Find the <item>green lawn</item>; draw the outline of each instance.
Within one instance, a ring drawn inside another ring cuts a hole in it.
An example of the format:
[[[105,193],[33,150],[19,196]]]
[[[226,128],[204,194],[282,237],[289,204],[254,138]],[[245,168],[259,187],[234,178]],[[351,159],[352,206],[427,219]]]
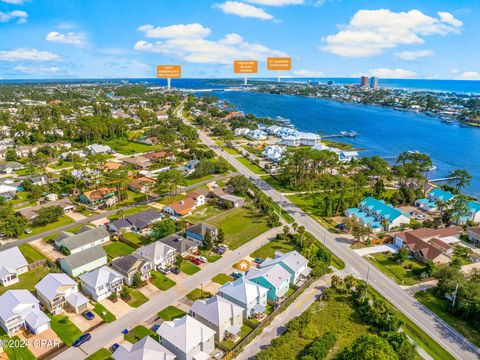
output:
[[[51,326],[54,331],[59,337],[67,346],[71,346],[73,342],[79,338],[83,333],[82,331],[71,322],[67,316],[63,315],[58,315],[54,316],[48,315],[51,319]]]
[[[123,234],[123,237],[131,242],[140,246],[144,245],[148,243],[147,239],[143,236],[133,232],[127,232]]]
[[[68,168],[70,167],[73,167],[73,162],[65,161],[57,161],[59,162],[49,164],[48,167],[52,169],[58,169],[56,170]]]
[[[176,282],[165,275],[157,271],[152,271],[151,274],[152,276],[151,283],[158,288],[163,291],[165,291],[176,285]]]
[[[200,178],[187,178],[186,181],[186,186],[190,186],[204,181],[211,180],[216,176],[212,174],[208,174]]]
[[[480,329],[474,327],[464,320],[452,314],[448,310],[452,303],[446,299],[439,298],[433,293],[433,289],[429,289],[424,291],[420,291],[415,294],[415,298],[450,325],[474,344],[478,347],[480,347]]]
[[[159,318],[160,318],[165,321],[170,321],[176,318],[178,318],[182,317],[187,314],[186,312],[174,306],[169,306],[161,310],[158,314]]]
[[[269,175],[271,176],[266,176],[262,177],[262,180],[278,191],[284,193],[296,192],[295,191],[295,190],[291,188],[280,183],[280,182],[277,177],[273,176]]]
[[[205,221],[219,228],[223,229],[225,236],[225,242],[231,249],[235,249],[270,229],[269,228],[266,217],[261,212],[256,209],[247,207],[243,207],[228,211],[223,213],[213,219]]]
[[[36,227],[31,227],[32,232],[30,234],[26,234],[24,233],[18,237],[19,239],[27,237],[51,230],[74,222],[71,218],[65,215],[64,215],[59,218],[59,220],[53,223],[45,225],[46,226]]]
[[[116,241],[109,244],[103,246],[108,255],[110,259],[112,259],[130,254],[136,250],[132,247],[126,244],[119,241]]]
[[[144,338],[146,336],[150,336],[155,339],[158,339],[158,336],[154,331],[147,328],[141,325],[139,325],[134,328],[130,330],[128,334],[124,335],[124,339],[129,342],[133,344]]]
[[[84,360],[108,360],[112,359],[112,354],[108,349],[102,348],[91,355]]]
[[[30,245],[28,244],[22,244],[18,246],[18,247],[20,251],[23,255],[29,264],[30,263],[40,260],[43,260],[48,259],[36,249]]]
[[[242,155],[236,151],[236,150],[232,148],[224,147],[224,150],[228,153],[232,155]]]
[[[106,323],[110,323],[116,320],[116,316],[114,315],[101,304],[99,303],[93,303],[94,308],[93,309],[94,312],[103,319]]]
[[[242,325],[241,328],[240,335],[239,333],[240,338],[238,341],[234,342],[230,340],[225,340],[221,342],[222,345],[230,350],[234,348],[236,344],[240,342],[243,339],[250,333],[254,330],[253,329],[247,325]]]
[[[273,239],[249,255],[253,258],[257,258],[265,259],[268,257],[273,258],[276,251],[287,252],[291,251],[295,249],[293,245],[288,241],[281,239]]]
[[[19,289],[25,289],[31,291],[35,291],[35,285],[45,276],[50,272],[50,268],[46,266],[40,266],[26,273],[19,275],[19,282],[10,286],[6,287],[0,286],[0,295],[4,293],[4,292],[8,290]]]
[[[12,200],[7,201],[14,206],[19,204],[26,203],[28,203],[26,205],[22,205],[22,207],[25,207],[31,205],[35,205],[35,201],[33,201],[29,200],[29,193],[27,192],[21,191],[23,192],[17,192],[14,199]]]
[[[244,165],[255,174],[259,175],[266,174],[265,170],[264,170],[260,167],[257,165],[253,163],[248,159],[244,157],[238,157],[237,160]]]
[[[418,283],[423,280],[413,273],[413,269],[419,269],[423,268],[423,265],[417,261],[412,259],[407,259],[403,264],[399,264],[395,261],[391,259],[390,254],[377,253],[366,257],[369,261],[385,274],[394,280],[401,285],[413,285]],[[407,268],[411,266],[411,269]]]
[[[216,275],[211,279],[214,282],[219,284],[222,285],[228,282],[234,281],[234,278],[229,275],[222,273],[220,273]]]
[[[174,196],[170,196],[162,198],[159,202],[160,203],[164,205],[169,205],[177,201],[183,200],[187,197],[186,196],[185,194],[178,194]]]
[[[27,346],[23,347],[8,347],[7,346],[3,347],[3,352],[7,355],[7,359],[32,360],[36,360],[36,358],[33,354],[28,348]],[[21,342],[21,340],[19,337],[15,336],[11,338],[6,335],[2,329],[0,329],[0,341],[6,341],[11,340]]]
[[[180,269],[182,272],[188,275],[192,275],[196,273],[201,270],[200,267],[199,267],[187,260],[184,260],[181,264]]]
[[[224,210],[219,207],[211,205],[206,204],[199,207],[194,210],[190,215],[186,216],[185,217],[186,220],[190,222],[194,222],[194,223],[203,221],[208,219],[224,211]]]
[[[200,250],[200,255],[206,257],[209,263],[212,263],[217,261],[222,258],[222,256],[213,252],[214,251],[204,250]]]
[[[148,301],[149,299],[137,289],[130,288],[129,290],[130,298],[128,302],[127,302],[130,306],[135,308],[139,307]]]
[[[116,141],[111,141],[106,144],[112,147],[115,151],[125,155],[129,155],[139,153],[143,153],[149,151],[157,150],[161,148],[161,146],[153,145],[149,145],[123,140]]]
[[[186,296],[189,300],[194,301],[200,299],[207,298],[212,296],[212,294],[206,291],[199,288],[196,288],[186,295]]]

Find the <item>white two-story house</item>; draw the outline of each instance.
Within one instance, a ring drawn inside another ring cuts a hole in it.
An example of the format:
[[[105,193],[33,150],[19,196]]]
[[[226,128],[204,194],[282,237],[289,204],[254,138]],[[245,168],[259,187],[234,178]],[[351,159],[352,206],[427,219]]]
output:
[[[119,293],[124,282],[122,275],[107,266],[102,267],[81,275],[80,277],[82,290],[96,301],[100,301],[107,298],[114,293]]]

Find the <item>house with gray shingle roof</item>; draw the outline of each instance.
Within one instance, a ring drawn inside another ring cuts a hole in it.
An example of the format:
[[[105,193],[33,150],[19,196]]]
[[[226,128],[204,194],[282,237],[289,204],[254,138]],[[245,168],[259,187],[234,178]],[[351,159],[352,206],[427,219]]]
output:
[[[100,301],[110,296],[111,294],[120,292],[121,289],[124,282],[123,277],[121,274],[107,266],[103,266],[92,271],[80,275],[81,285],[82,290],[88,295],[89,295],[96,301]]]
[[[68,256],[60,260],[60,266],[63,271],[72,277],[76,277],[84,273],[95,269],[107,264],[107,254],[104,249],[100,246],[96,246],[85,250]]]
[[[70,254],[74,254],[83,251],[92,247],[106,243],[110,240],[110,235],[104,226],[101,226],[96,228],[81,229],[79,233],[75,234],[68,232],[61,232],[54,240],[55,246],[59,249],[63,247],[69,250]]]
[[[159,241],[156,241],[145,246],[138,248],[135,252],[136,255],[145,259],[153,263],[155,267],[165,267],[171,265],[175,262],[176,250],[172,247],[166,244]]]

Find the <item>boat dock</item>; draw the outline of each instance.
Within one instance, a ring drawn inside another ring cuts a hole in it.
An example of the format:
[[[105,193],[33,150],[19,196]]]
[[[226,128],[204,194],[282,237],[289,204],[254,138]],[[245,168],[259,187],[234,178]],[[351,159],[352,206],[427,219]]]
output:
[[[341,131],[340,133],[336,134],[321,135],[322,138],[333,138],[342,137],[353,138],[359,136],[359,135],[357,132],[353,131]]]

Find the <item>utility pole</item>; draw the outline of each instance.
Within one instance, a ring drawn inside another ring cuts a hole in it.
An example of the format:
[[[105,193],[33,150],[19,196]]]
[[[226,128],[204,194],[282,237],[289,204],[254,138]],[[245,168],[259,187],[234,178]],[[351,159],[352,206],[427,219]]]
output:
[[[452,307],[453,309],[455,306],[457,295],[459,284],[458,282],[456,285],[455,291],[453,296]]]

